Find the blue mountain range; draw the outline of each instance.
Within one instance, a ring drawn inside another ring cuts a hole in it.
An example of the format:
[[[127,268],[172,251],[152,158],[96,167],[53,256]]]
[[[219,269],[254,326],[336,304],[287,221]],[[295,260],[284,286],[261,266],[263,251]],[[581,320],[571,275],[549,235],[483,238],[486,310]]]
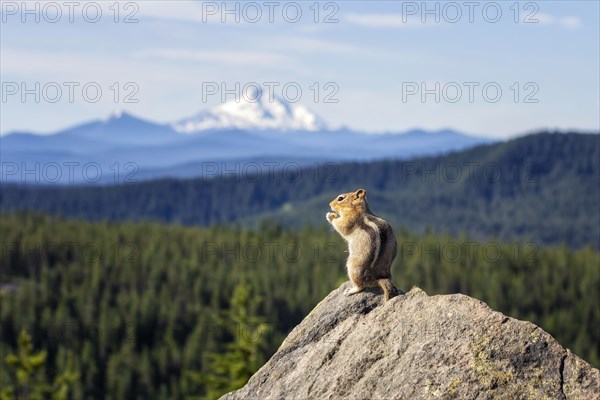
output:
[[[230,102],[171,124],[160,124],[145,120],[124,112],[115,113],[106,119],[88,122],[51,134],[42,135],[31,132],[12,132],[0,138],[0,151],[2,166],[2,182],[43,183],[114,183],[116,170],[122,175],[129,172],[138,180],[161,178],[187,178],[225,173],[263,165],[278,169],[289,163],[305,165],[317,162],[368,161],[378,159],[402,159],[450,152],[493,141],[486,138],[467,135],[449,129],[431,132],[416,129],[401,133],[372,134],[345,129],[329,129],[322,120],[300,105],[288,104],[280,98],[274,102],[238,103]]]

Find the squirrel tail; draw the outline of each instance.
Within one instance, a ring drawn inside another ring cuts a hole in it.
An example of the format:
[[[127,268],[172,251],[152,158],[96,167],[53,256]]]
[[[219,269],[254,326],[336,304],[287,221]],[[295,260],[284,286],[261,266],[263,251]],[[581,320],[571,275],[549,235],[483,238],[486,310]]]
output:
[[[384,293],[384,298],[386,302],[392,298],[400,294],[401,292],[396,288],[391,280],[392,279],[378,279],[377,282],[379,286],[383,289]]]

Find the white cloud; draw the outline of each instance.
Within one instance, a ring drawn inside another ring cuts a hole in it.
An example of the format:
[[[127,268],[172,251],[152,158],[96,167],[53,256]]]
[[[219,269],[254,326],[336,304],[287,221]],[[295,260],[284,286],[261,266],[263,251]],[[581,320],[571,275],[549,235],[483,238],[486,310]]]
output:
[[[346,15],[344,20],[352,24],[364,27],[373,28],[397,28],[395,29],[422,27],[440,24],[432,18],[423,21],[418,17],[412,15],[394,14],[355,14],[351,13]],[[530,17],[530,24],[551,25],[559,26],[568,29],[577,29],[582,28],[583,24],[580,18],[576,16],[558,16],[542,13],[538,13]],[[441,22],[445,21],[442,17]]]
[[[280,60],[280,56],[254,52],[214,51],[196,52],[192,50],[152,49],[135,53],[130,57],[109,56],[94,53],[20,49],[12,47],[2,47],[1,52],[0,63],[3,79],[46,82],[55,81],[68,82],[72,81],[79,82],[125,82],[130,81],[151,83],[162,82],[191,82],[198,78],[200,69],[204,74],[227,70],[226,66],[235,67],[242,65],[246,70],[248,66],[263,64],[268,65],[276,60]],[[180,63],[176,66],[178,73],[173,74],[173,64],[148,61],[153,58],[160,60],[193,61],[203,61],[202,65],[190,63],[186,66]]]
[[[187,49],[163,48],[147,50],[141,51],[135,54],[136,58],[147,59],[159,59],[173,61],[192,61],[218,63],[228,65],[255,65],[268,66],[288,60],[286,57],[277,53],[256,51],[241,51],[219,50],[202,50],[202,51]]]
[[[420,20],[420,19],[413,16],[405,16],[401,14],[347,14],[344,19],[346,21],[356,25],[372,28],[405,28],[422,26],[427,25]]]
[[[540,13],[532,17],[532,21],[537,20],[539,24],[546,25],[555,25],[563,27],[569,29],[578,29],[582,27],[582,22],[580,18],[576,16],[556,16],[544,13]]]
[[[138,74],[139,68],[144,66],[140,63],[136,65],[127,60],[117,57],[108,57],[92,53],[25,49],[5,46],[1,49],[1,68],[3,74],[11,74],[15,76],[28,77],[32,79],[59,78],[70,80],[85,79],[91,77],[115,77]]]
[[[175,7],[173,2],[165,1],[146,1],[144,2],[139,2],[139,13],[141,17],[148,17],[162,19],[167,19],[180,21],[199,22],[203,22],[202,2],[196,1],[177,1]],[[208,21],[205,17],[204,21]]]
[[[270,39],[272,45],[274,44],[281,48],[295,51],[312,52],[318,52],[342,54],[359,54],[364,55],[368,49],[362,48],[352,45],[330,41],[322,39],[316,39],[297,36],[287,36],[283,37]]]

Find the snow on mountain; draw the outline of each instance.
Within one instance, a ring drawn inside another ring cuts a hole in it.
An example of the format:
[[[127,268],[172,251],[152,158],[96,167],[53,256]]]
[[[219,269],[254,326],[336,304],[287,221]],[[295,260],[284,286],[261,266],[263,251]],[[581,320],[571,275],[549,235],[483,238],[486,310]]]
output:
[[[180,120],[172,125],[175,130],[182,133],[190,133],[214,129],[268,130],[291,131],[315,131],[327,129],[326,124],[316,115],[302,105],[288,102],[276,96],[271,100],[265,91],[261,94],[255,95],[249,97],[241,96],[237,99],[233,99],[206,111],[201,112],[191,117]]]
[[[129,115],[126,113],[121,109],[115,109],[110,115],[107,119],[110,120],[119,119],[123,117],[123,113],[124,114],[127,116]]]
[[[114,166],[134,166],[140,173],[135,179],[152,179],[160,177],[185,178],[203,175],[204,163],[218,163],[224,172],[236,166],[266,162],[275,162],[281,165],[292,161],[304,165],[315,162],[362,161],[406,158],[443,153],[490,142],[489,139],[465,135],[449,130],[434,132],[415,130],[404,133],[372,134],[346,129],[331,129],[317,116],[300,104],[288,102],[277,97],[271,100],[265,95],[230,101],[173,124],[162,124],[149,121],[119,110],[104,118],[82,123],[48,135],[20,132],[10,133],[3,137],[0,155],[5,166],[24,165],[30,170],[46,163],[65,165],[86,165],[91,163],[101,168],[103,178],[114,179]],[[35,183],[23,178],[20,170],[4,173],[5,181]],[[82,177],[71,180],[70,175],[63,173],[60,183],[86,182]],[[338,149],[333,155],[330,150],[333,145]]]

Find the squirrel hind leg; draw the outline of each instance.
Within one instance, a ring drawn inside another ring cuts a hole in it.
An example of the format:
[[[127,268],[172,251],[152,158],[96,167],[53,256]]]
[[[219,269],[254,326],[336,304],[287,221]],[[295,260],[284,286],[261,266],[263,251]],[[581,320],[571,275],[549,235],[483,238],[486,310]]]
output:
[[[386,302],[392,298],[400,294],[400,292],[395,286],[391,280],[392,279],[378,279],[377,282],[379,286],[383,289],[384,294],[384,298]]]

